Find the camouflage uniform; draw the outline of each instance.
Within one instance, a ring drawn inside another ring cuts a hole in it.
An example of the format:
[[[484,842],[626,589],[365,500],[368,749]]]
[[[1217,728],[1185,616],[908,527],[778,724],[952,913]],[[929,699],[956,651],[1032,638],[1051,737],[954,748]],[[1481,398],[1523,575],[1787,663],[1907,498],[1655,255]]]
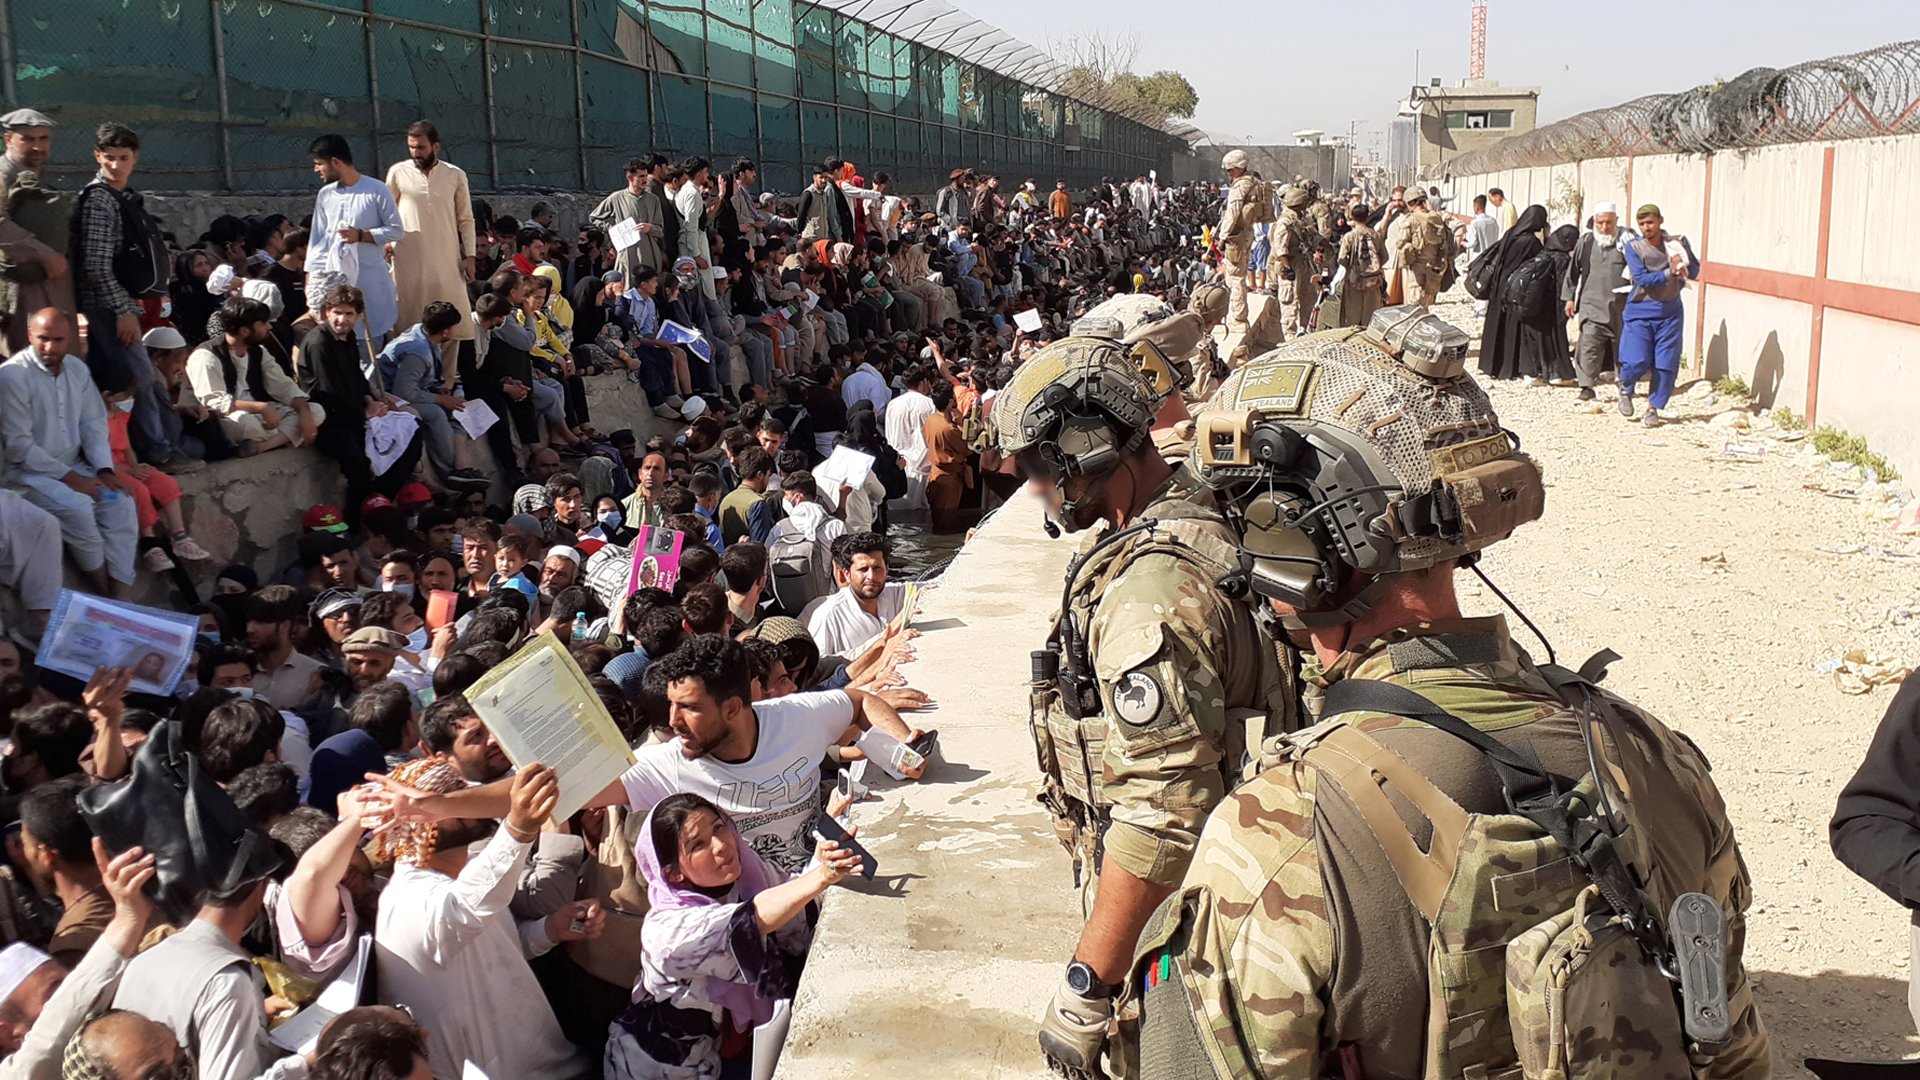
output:
[[[1282,211],[1277,227],[1276,245],[1286,261],[1277,287],[1284,333],[1289,337],[1310,331],[1308,323],[1319,301],[1321,283],[1313,279],[1322,272],[1321,258],[1326,243],[1305,208],[1288,207]]]
[[[1104,546],[1075,568],[1066,613],[1084,639],[1103,714],[1077,724],[1062,713],[1057,691],[1041,690],[1035,711],[1050,805],[1061,823],[1062,839],[1094,875],[1101,850],[1138,879],[1171,887],[1179,884],[1203,823],[1262,739],[1297,727],[1289,674],[1250,605],[1224,596],[1214,582],[1234,565],[1233,533],[1211,507],[1211,496],[1177,474],[1153,494],[1137,520],[1159,522],[1156,527]],[[1075,769],[1076,762],[1097,763],[1098,775]],[[1100,538],[1089,538],[1083,551],[1093,551]]]
[[[1246,280],[1254,237],[1253,224],[1248,221],[1248,208],[1256,200],[1270,197],[1270,188],[1250,174],[1244,174],[1232,182],[1223,210],[1217,236],[1223,259],[1222,268],[1229,291],[1228,325],[1230,332],[1245,331],[1248,323],[1248,309]]]
[[[1503,814],[1499,788],[1480,753],[1454,737],[1397,716],[1351,713],[1268,744],[1259,776],[1230,794],[1208,823],[1182,889],[1161,908],[1142,934],[1135,982],[1144,995],[1140,1077],[1195,1076],[1194,1062],[1208,1062],[1203,1074],[1242,1080],[1315,1077],[1330,1071],[1377,1078],[1520,1076],[1516,1064],[1551,1026],[1546,1015],[1507,1016],[1508,939],[1539,917],[1534,895],[1585,883],[1564,859],[1499,861],[1492,892],[1507,888],[1495,925],[1464,924],[1452,884],[1431,925],[1415,908],[1375,834],[1340,784],[1300,758],[1335,728],[1356,727],[1409,763],[1470,813]],[[1578,1051],[1632,1077],[1760,1078],[1769,1074],[1769,1047],[1740,958],[1751,885],[1707,764],[1691,743],[1617,697],[1596,693],[1629,737],[1601,743],[1618,787],[1636,795],[1619,848],[1663,913],[1680,889],[1697,888],[1718,900],[1729,921],[1728,988],[1733,1037],[1717,1054],[1677,1061],[1633,1056],[1650,1041],[1618,1028]],[[1403,628],[1352,648],[1309,680],[1321,690],[1343,679],[1379,680],[1407,686],[1504,742],[1531,744],[1548,770],[1567,777],[1588,774],[1578,716],[1508,637],[1504,620],[1491,618]],[[1625,1016],[1673,1013],[1672,988],[1662,981],[1652,995],[1615,1005]],[[1388,798],[1419,843],[1418,816],[1396,787]],[[1445,995],[1446,1038],[1436,1046],[1431,1029],[1439,995]],[[1442,976],[1428,972],[1429,947],[1458,962]]]

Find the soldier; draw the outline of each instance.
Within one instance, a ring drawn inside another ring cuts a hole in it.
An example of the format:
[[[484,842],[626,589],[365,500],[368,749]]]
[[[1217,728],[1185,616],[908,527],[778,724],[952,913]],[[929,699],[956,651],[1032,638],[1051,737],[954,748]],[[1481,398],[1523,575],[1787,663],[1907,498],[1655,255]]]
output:
[[[1035,652],[1033,730],[1045,775],[1043,798],[1073,862],[1088,919],[1040,1028],[1039,1041],[1051,1064],[1075,1077],[1097,1077],[1118,991],[1142,924],[1181,880],[1202,822],[1242,770],[1245,754],[1267,734],[1290,730],[1295,714],[1288,673],[1250,605],[1230,600],[1214,583],[1238,563],[1231,530],[1209,505],[1181,496],[1175,469],[1157,453],[1147,433],[1159,400],[1117,342],[1108,337],[1070,336],[1030,358],[996,399],[991,423],[998,447],[1047,506],[1049,532],[1107,528],[1089,538],[1069,570],[1060,616],[1046,650]]]
[[[1699,749],[1646,713],[1595,686],[1609,653],[1576,671],[1535,662],[1512,642],[1503,617],[1463,618],[1453,586],[1455,569],[1543,512],[1541,475],[1501,427],[1483,390],[1463,372],[1468,336],[1428,313],[1404,306],[1382,309],[1369,331],[1319,335],[1274,351],[1238,371],[1199,418],[1194,472],[1245,525],[1240,583],[1271,604],[1306,657],[1307,702],[1322,722],[1264,745],[1258,776],[1233,791],[1209,821],[1183,884],[1142,932],[1133,976],[1142,1079],[1591,1075],[1765,1077],[1769,1047],[1740,958],[1750,886],[1722,801]]]
[[[1291,186],[1282,191],[1283,210],[1277,230],[1276,245],[1280,253],[1281,268],[1277,290],[1282,313],[1283,330],[1288,337],[1310,332],[1312,317],[1319,302],[1327,241],[1308,210],[1313,201],[1310,192],[1303,187]]]
[[[1404,271],[1402,279],[1405,304],[1429,308],[1451,283],[1458,246],[1452,230],[1444,214],[1431,208],[1428,195],[1416,188],[1409,192],[1407,199],[1409,211],[1394,228],[1402,230],[1398,256]]]
[[[1248,172],[1248,158],[1244,150],[1234,149],[1223,155],[1222,166],[1231,181],[1215,240],[1222,251],[1222,269],[1229,292],[1228,320],[1230,333],[1245,333],[1248,325],[1247,277],[1256,224],[1274,221],[1268,187]]]

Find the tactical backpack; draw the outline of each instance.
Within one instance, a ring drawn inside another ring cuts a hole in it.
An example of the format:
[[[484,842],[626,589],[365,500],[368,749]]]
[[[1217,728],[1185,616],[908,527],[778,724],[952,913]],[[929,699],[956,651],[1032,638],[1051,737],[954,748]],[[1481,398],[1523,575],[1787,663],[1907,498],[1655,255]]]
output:
[[[1402,685],[1346,680],[1330,688],[1322,715],[1337,719],[1290,740],[1293,754],[1347,794],[1375,836],[1407,895],[1431,927],[1427,968],[1433,1016],[1426,1052],[1428,1076],[1539,1080],[1626,1076],[1652,1080],[1691,1080],[1690,1051],[1716,1049],[1731,1036],[1726,989],[1727,919],[1717,900],[1695,891],[1679,895],[1668,912],[1656,913],[1628,861],[1648,840],[1640,836],[1628,841],[1597,775],[1589,775],[1564,793],[1528,745],[1498,740]],[[1338,716],[1368,713],[1396,715],[1423,722],[1473,746],[1499,776],[1506,813],[1471,814],[1429,781],[1421,770]],[[1612,653],[1602,653],[1578,673],[1548,665],[1539,670],[1572,707],[1584,708],[1582,733],[1594,754],[1593,711],[1613,708],[1592,691]],[[1389,784],[1431,824],[1431,840],[1424,852],[1382,789]]]
[[[812,537],[808,535],[789,517],[780,522],[768,537],[768,576],[774,597],[785,611],[797,615],[810,601],[833,592],[832,557],[830,547],[819,539],[817,531]]]
[[[1411,213],[1409,222],[1408,245],[1416,260],[1426,269],[1435,273],[1442,273],[1450,263],[1451,231],[1444,219],[1437,211]]]
[[[1385,283],[1384,261],[1380,256],[1378,238],[1369,234],[1362,234],[1356,238],[1349,270],[1348,284],[1355,289],[1368,290],[1382,288]]]
[[[1542,251],[1508,275],[1500,290],[1502,303],[1523,318],[1540,316],[1550,309],[1557,294],[1558,277],[1557,266],[1550,253]]]
[[[1253,193],[1242,205],[1242,224],[1249,227],[1259,224],[1271,224],[1277,220],[1273,204],[1274,200],[1272,190],[1268,185],[1255,181],[1253,185]]]

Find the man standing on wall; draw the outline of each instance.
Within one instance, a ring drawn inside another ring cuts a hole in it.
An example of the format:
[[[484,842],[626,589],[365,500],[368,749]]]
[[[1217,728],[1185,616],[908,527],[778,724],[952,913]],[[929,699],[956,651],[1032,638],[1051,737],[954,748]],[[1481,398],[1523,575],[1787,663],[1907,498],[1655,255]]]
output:
[[[57,307],[71,318],[76,313],[72,278],[68,271],[70,200],[50,187],[42,173],[50,153],[52,120],[36,110],[24,107],[0,117],[0,132],[4,132],[6,152],[0,159],[0,276],[7,284],[6,311],[13,317],[8,326],[8,349],[15,352],[27,345],[27,316],[48,306]],[[42,236],[7,208],[14,187],[32,187],[35,202],[48,211],[42,215],[55,237]]]
[[[1231,182],[1219,226],[1217,240],[1222,253],[1222,268],[1229,290],[1228,334],[1245,334],[1248,328],[1247,276],[1256,220],[1273,221],[1270,190],[1248,173],[1248,158],[1244,150],[1232,149],[1223,156],[1222,165]]]
[[[1652,374],[1643,425],[1652,428],[1662,422],[1658,412],[1666,406],[1677,381],[1684,317],[1680,295],[1687,280],[1697,278],[1700,264],[1685,237],[1673,237],[1664,230],[1659,206],[1646,203],[1635,212],[1640,235],[1628,241],[1624,254],[1633,290],[1625,309],[1619,348],[1620,414],[1633,417],[1633,391],[1641,377]]]
[[[393,164],[385,181],[398,207],[405,235],[389,247],[398,306],[397,330],[404,331],[419,323],[428,304],[438,301],[450,302],[461,316],[451,338],[459,347],[442,351],[442,379],[451,387],[457,376],[456,364],[462,351],[472,355],[474,331],[466,285],[475,275],[475,229],[467,174],[458,167],[440,160],[441,144],[435,125],[422,119],[407,128],[408,158]]]
[[[609,195],[590,213],[589,220],[594,227],[607,230],[612,244],[612,226],[624,222],[633,222],[639,230],[638,241],[618,249],[616,268],[621,272],[623,280],[631,282],[640,268],[658,271],[662,264],[662,238],[664,234],[664,203],[650,185],[651,161],[634,157],[625,164],[627,187]]]
[[[381,348],[399,317],[398,297],[384,257],[385,245],[399,241],[405,233],[393,194],[384,183],[362,175],[354,165],[348,140],[337,134],[326,134],[314,140],[309,149],[314,171],[324,181],[315,203],[307,264],[307,296],[311,310],[321,312],[326,294],[337,285],[354,285],[365,298],[365,330],[371,348]]]

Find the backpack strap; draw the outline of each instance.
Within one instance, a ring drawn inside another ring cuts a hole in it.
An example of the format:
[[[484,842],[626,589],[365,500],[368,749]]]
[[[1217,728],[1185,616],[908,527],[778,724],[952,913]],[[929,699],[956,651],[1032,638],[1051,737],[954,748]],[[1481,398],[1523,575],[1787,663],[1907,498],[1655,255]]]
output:
[[[1318,734],[1304,752],[1301,760],[1334,781],[1355,805],[1381,847],[1410,900],[1430,923],[1436,920],[1457,866],[1460,845],[1469,827],[1469,814],[1409,763],[1365,733],[1347,724],[1334,724]],[[1424,853],[1381,788],[1383,783],[1391,784],[1431,822],[1431,839]]]

